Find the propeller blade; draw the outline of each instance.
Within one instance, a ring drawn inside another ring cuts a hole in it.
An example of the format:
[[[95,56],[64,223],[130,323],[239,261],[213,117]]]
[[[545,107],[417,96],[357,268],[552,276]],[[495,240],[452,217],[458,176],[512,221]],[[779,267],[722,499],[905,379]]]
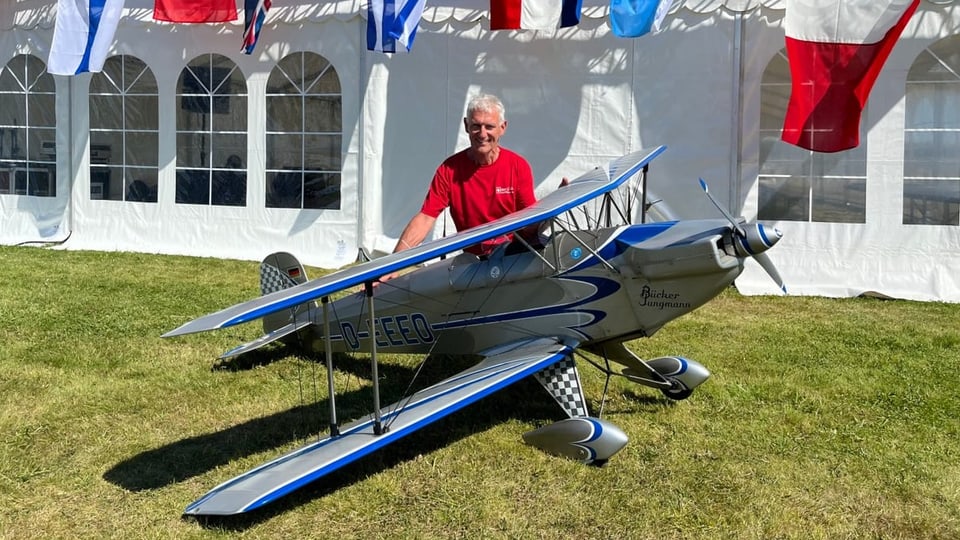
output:
[[[752,256],[775,282],[782,292],[786,294],[787,290],[783,281],[772,261],[764,251],[780,239],[780,232],[776,229],[770,229],[774,236],[768,235],[762,225],[751,226],[751,235],[747,233],[738,221],[731,216],[727,211],[710,193],[706,182],[701,177],[699,180],[701,187],[708,198],[726,219],[732,224],[737,235],[742,243],[736,247],[738,254],[745,256]]]
[[[772,261],[765,252],[754,254],[753,257],[774,281],[784,294],[786,294],[787,290],[783,281]]]
[[[733,225],[738,235],[742,237],[745,236],[745,232],[736,219],[728,213],[726,209],[722,206],[719,203],[710,193],[706,183],[701,177],[699,181],[702,188],[708,198],[728,221]]]

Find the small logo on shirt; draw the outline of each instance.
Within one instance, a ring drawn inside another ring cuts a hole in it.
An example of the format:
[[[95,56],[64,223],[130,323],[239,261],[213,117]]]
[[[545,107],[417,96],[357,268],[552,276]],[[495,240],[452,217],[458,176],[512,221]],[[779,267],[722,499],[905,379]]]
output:
[[[514,195],[514,188],[511,186],[502,187],[498,185],[495,189],[495,193],[498,195]]]

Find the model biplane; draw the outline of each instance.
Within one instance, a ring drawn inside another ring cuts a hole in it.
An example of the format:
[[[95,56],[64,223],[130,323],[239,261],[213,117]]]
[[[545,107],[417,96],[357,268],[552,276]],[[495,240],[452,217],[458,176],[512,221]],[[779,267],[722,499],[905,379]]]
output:
[[[590,415],[573,354],[585,350],[607,362],[591,362],[608,373],[660,390],[668,399],[685,399],[710,376],[706,367],[680,356],[641,359],[623,342],[651,335],[668,322],[706,303],[732,283],[753,256],[782,288],[781,279],[764,252],[781,238],[778,230],[732,218],[700,184],[725,219],[647,221],[647,165],[666,148],[662,146],[629,154],[588,172],[521,211],[496,221],[308,281],[301,263],[287,253],[270,254],[261,265],[261,297],[188,322],[164,337],[211,330],[263,319],[265,335],[223,354],[231,358],[276,341],[305,343],[324,353],[328,374],[330,435],[223,483],[186,508],[186,514],[219,515],[247,512],[262,506],[525,377],[533,375],[557,401],[569,418],[524,434],[524,441],[548,451],[589,463],[603,463],[624,446],[628,437],[612,423]],[[482,359],[471,368],[386,407],[380,405],[377,353],[476,354]],[[337,418],[332,357],[334,352],[360,352],[371,356],[372,414],[342,426]],[[383,276],[442,257],[487,239],[529,228],[539,230],[538,238],[525,240],[520,234],[484,259],[465,252],[426,265],[374,286]],[[593,206],[592,215],[580,229],[576,211]],[[333,294],[362,285],[363,291],[332,300]],[[629,224],[639,212],[640,224]],[[622,366],[614,372],[610,360]]]

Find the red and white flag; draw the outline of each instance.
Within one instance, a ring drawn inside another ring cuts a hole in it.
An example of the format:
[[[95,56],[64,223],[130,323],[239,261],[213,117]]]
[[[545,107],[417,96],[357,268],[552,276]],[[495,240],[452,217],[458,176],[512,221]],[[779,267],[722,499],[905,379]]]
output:
[[[229,22],[239,19],[235,0],[155,0],[154,15],[154,20],[181,23],[208,23]]]
[[[785,13],[786,47],[791,75],[791,92],[781,137],[786,142],[816,152],[836,152],[856,147],[859,143],[860,116],[870,91],[889,54],[918,5],[920,0],[787,0]]]
[[[577,25],[580,21],[582,0],[490,0],[490,30],[553,30]]]

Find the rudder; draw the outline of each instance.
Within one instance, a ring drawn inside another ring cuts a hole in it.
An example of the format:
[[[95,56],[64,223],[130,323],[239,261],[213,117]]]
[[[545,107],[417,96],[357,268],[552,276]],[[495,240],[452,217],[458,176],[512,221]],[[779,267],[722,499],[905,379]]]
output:
[[[304,267],[292,254],[285,252],[275,252],[265,257],[260,265],[260,284],[261,294],[265,295],[305,283],[308,279]],[[294,308],[293,312],[285,311],[268,315],[263,318],[264,333],[269,333],[288,324],[292,321],[294,313],[301,308]]]

